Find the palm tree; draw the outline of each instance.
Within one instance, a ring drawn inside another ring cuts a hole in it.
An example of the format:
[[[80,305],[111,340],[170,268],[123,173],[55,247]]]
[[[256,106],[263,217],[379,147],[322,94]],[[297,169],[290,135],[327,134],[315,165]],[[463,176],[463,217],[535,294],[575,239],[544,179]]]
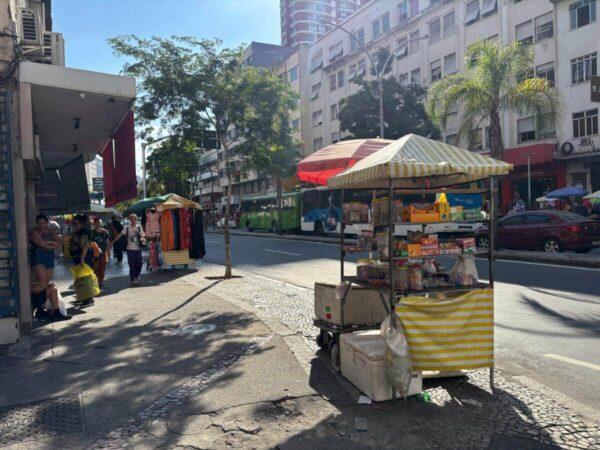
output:
[[[466,54],[466,70],[462,73],[453,74],[445,77],[431,86],[428,98],[427,110],[432,119],[441,129],[445,129],[450,115],[460,108],[460,124],[457,140],[465,139],[470,144],[472,130],[479,128],[482,122],[490,122],[491,156],[502,160],[504,147],[501,129],[501,118],[504,114],[513,112],[522,117],[536,116],[537,130],[547,129],[548,125],[556,123],[561,100],[558,93],[545,78],[532,78],[534,62],[534,53],[532,47],[518,42],[506,45],[494,40],[478,41],[469,47]]]

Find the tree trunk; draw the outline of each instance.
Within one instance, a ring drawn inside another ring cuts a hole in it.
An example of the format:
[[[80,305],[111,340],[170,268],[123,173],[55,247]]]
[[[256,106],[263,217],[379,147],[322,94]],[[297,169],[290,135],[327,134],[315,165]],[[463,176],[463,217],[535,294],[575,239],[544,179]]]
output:
[[[224,220],[224,231],[225,253],[225,273],[224,278],[227,279],[231,278],[232,274],[231,249],[231,243],[229,223],[229,219],[231,208],[231,204],[232,188],[228,149],[226,143],[222,142],[224,153],[224,157],[226,168],[226,172],[228,183],[227,187],[226,206]]]
[[[283,192],[282,181],[279,177],[273,177],[276,184],[277,196],[278,223],[278,227],[277,231],[279,235],[283,233],[282,211],[283,205],[282,206],[283,200],[282,196]]]
[[[500,119],[497,109],[495,109],[490,112],[490,119],[491,135],[492,139],[490,152],[492,157],[499,160],[503,160],[503,155],[504,149],[501,126]],[[496,182],[493,186],[492,198],[493,206],[491,209],[494,213],[490,219],[493,223],[493,230],[497,231],[500,214],[499,201],[499,195],[500,183]],[[490,243],[494,243],[495,248],[497,240],[494,235],[490,240]]]

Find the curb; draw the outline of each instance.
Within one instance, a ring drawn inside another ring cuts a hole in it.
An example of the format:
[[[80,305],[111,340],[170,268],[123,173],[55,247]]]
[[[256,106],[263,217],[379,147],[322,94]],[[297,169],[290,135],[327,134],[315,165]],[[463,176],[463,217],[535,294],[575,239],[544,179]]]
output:
[[[571,253],[545,254],[544,252],[500,250],[496,252],[496,259],[533,262],[569,266],[591,268],[600,268],[600,256],[589,256]],[[261,238],[272,238],[285,240],[331,244],[339,244],[339,238],[335,237],[285,234],[280,235],[276,235],[266,232],[249,232],[232,230],[231,235],[238,236]],[[223,235],[222,231],[205,230],[205,233]],[[351,243],[356,243],[355,239],[350,238],[345,241]]]

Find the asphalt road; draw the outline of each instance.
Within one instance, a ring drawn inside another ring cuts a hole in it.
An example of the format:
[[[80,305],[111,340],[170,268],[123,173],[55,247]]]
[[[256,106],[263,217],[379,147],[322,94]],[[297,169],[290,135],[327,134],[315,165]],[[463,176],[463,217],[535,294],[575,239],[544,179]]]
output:
[[[539,383],[600,413],[600,324],[600,269],[568,267],[517,261],[497,261],[495,273],[496,287],[496,358],[498,366],[504,373]],[[316,281],[337,283],[340,275],[338,245],[258,237],[232,236],[232,256],[234,267],[273,279],[311,289]],[[207,233],[207,261],[222,264],[224,259],[223,235]],[[477,264],[480,278],[488,279],[487,260],[479,260]],[[347,263],[347,273],[354,274],[354,263]],[[445,265],[452,267],[450,260]]]

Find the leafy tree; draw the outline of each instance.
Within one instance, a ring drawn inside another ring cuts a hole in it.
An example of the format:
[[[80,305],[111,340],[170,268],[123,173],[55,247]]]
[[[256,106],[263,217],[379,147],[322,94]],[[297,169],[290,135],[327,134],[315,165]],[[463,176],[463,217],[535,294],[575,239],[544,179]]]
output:
[[[225,171],[228,182],[226,196],[226,219],[230,218],[231,208],[232,182],[235,176],[246,171],[249,158],[237,147],[244,141],[260,142],[257,123],[273,128],[268,121],[270,115],[261,110],[261,105],[269,105],[269,99],[261,97],[255,92],[267,92],[265,84],[271,75],[242,65],[242,48],[231,49],[221,48],[221,41],[182,37],[142,39],[132,35],[115,37],[109,41],[116,54],[127,57],[132,61],[125,65],[124,72],[138,79],[138,98],[137,107],[138,121],[149,127],[157,122],[181,142],[200,142],[207,137],[204,130],[214,130],[223,150]],[[232,272],[229,221],[225,219],[224,230],[225,252],[225,278],[231,278]],[[278,109],[274,109],[271,118],[277,118]]]
[[[429,95],[427,109],[434,122],[441,128],[445,128],[450,115],[460,108],[460,126],[457,140],[465,139],[470,146],[472,130],[480,128],[481,122],[489,122],[491,137],[491,156],[498,159],[503,159],[504,146],[501,127],[501,116],[507,113],[513,112],[521,116],[535,116],[538,130],[546,129],[550,123],[556,122],[560,107],[560,98],[558,92],[552,88],[547,80],[542,78],[526,78],[533,72],[534,58],[533,47],[517,42],[507,45],[497,41],[488,40],[476,42],[469,47],[466,54],[466,70],[462,73],[446,76],[431,87]],[[494,189],[493,200],[496,212],[498,203],[498,192]]]
[[[245,94],[248,99],[248,108],[245,122],[246,126],[242,133],[243,139],[241,150],[252,168],[258,172],[272,177],[276,186],[278,211],[277,229],[280,233],[283,229],[282,218],[282,204],[283,184],[284,180],[294,174],[296,164],[300,156],[300,143],[294,140],[290,124],[290,111],[297,109],[298,95],[284,82],[271,71],[248,69],[247,76],[254,79],[246,86],[252,89]]]
[[[149,178],[147,185],[149,196],[161,195],[165,193],[175,193],[182,196],[187,196],[190,191],[189,179],[197,173],[197,158],[195,150],[195,146],[193,142],[181,142],[176,136],[162,142],[159,146],[154,148],[151,154],[147,157],[146,166]]]
[[[426,97],[426,90],[416,83],[403,87],[396,78],[388,78],[383,81],[385,132],[386,139],[398,139],[407,134],[413,133],[436,139],[441,135],[429,118],[425,110],[424,101]],[[373,138],[380,135],[379,120],[379,111],[377,82],[359,79],[355,82],[362,87],[359,91],[343,100],[339,116],[341,130],[352,134],[346,138]]]

